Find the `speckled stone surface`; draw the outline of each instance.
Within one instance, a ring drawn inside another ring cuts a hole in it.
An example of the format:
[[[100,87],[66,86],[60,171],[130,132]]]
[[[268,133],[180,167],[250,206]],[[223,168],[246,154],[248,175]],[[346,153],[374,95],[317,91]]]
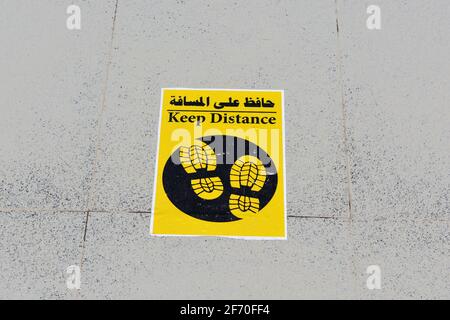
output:
[[[77,210],[86,208],[89,184],[95,156],[96,126],[105,80],[105,69],[114,8],[111,1],[83,1],[83,23],[81,32],[71,32],[66,27],[66,11],[69,1],[24,1],[4,0],[0,12],[0,38],[2,49],[0,55],[0,81],[1,85],[0,104],[0,208]]]
[[[40,212],[20,212],[10,213],[0,212],[0,300],[11,299],[77,299],[78,292],[68,290],[66,286],[67,266],[80,264],[86,214],[67,213],[39,211]]]
[[[282,298],[286,299],[327,297],[328,298],[347,298],[351,296],[353,282],[349,233],[343,221],[331,219],[309,219],[289,218],[290,229],[288,241],[246,241],[230,239],[198,238],[151,238],[143,227],[149,217],[141,214],[119,213],[91,213],[87,236],[86,257],[83,267],[83,298],[144,298],[207,299],[212,297],[222,299],[266,298],[271,299]]]
[[[382,9],[382,30],[373,31],[360,27],[361,22],[356,16],[356,12],[365,12],[365,1],[352,0],[340,2],[343,60],[343,76],[345,87],[345,101],[348,113],[347,119],[352,171],[352,204],[356,218],[407,215],[417,218],[450,219],[450,134],[450,110],[448,103],[450,96],[450,65],[448,57],[450,38],[450,21],[448,17],[450,5],[447,1],[376,1]]]
[[[218,298],[230,299],[259,298],[403,299],[418,298],[431,299],[450,298],[450,147],[450,101],[449,22],[450,3],[446,0],[376,1],[382,11],[382,30],[370,32],[365,26],[369,1],[349,0],[324,0],[176,1],[113,0],[47,1],[3,0],[0,17],[0,66],[0,299],[17,298],[43,299]],[[161,87],[285,89],[288,241],[250,241],[208,238],[153,238],[148,236]],[[70,31],[65,28],[66,7],[74,2],[82,8],[82,31]],[[66,289],[67,266],[81,266],[81,290]],[[367,266],[378,265],[381,269],[381,290],[367,290]]]
[[[367,219],[350,223],[350,235],[351,239],[356,282],[354,296],[363,299],[450,299],[450,283],[448,279],[450,275],[450,222],[446,220],[431,220],[401,216],[395,217],[388,218]],[[366,283],[368,276],[366,270],[369,265],[378,265],[381,269],[381,290],[367,290]]]

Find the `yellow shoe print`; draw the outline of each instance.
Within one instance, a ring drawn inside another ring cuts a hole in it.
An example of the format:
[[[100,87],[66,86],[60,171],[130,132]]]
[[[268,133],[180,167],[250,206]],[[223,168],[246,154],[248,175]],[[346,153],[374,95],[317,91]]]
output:
[[[189,174],[197,173],[199,171],[213,171],[216,169],[217,159],[214,150],[208,145],[201,141],[197,140],[189,147],[180,147],[179,155],[181,164],[186,172]],[[208,178],[194,179],[191,180],[192,190],[201,198],[207,200],[212,200],[217,198],[222,194],[224,189],[222,182],[219,177],[206,177]]]
[[[261,190],[266,180],[266,171],[262,163],[257,157],[246,155],[239,158],[233,165],[230,172],[230,184],[232,188],[240,189],[244,191],[247,190],[257,192]],[[229,204],[230,212],[238,218],[244,218],[249,216],[253,216],[259,212],[259,199],[254,197],[243,195],[232,194],[230,197]]]
[[[250,216],[259,213],[259,200],[260,199],[241,195],[231,194],[229,204],[230,212],[238,218],[242,218]]]
[[[216,162],[217,164],[216,156],[213,149],[208,145],[201,141],[196,140],[192,146],[188,147],[180,147],[180,160],[183,167],[187,173],[194,173],[198,170],[204,169],[207,171],[212,171],[216,169]]]
[[[210,178],[206,178],[196,179],[191,180],[191,184],[194,191],[198,196],[206,200],[210,200],[218,198],[222,193],[224,189],[221,181],[219,177],[214,177]]]

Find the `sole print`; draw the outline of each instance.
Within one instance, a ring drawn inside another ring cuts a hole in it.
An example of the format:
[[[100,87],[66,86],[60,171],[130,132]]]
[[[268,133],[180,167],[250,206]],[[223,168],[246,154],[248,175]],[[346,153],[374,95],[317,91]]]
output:
[[[245,155],[236,160],[231,169],[230,174],[230,183],[232,188],[240,189],[242,194],[231,194],[229,202],[229,209],[232,214],[239,218],[243,218],[256,215],[259,211],[260,207],[260,203],[258,198],[252,197],[245,195],[246,191],[249,190],[256,192],[261,190],[266,180],[267,173],[262,163],[258,158],[249,155]]]
[[[189,147],[180,147],[179,155],[181,163],[186,173],[191,174],[204,170],[210,172],[216,170],[217,160],[215,152],[210,146],[203,142],[197,140]],[[206,177],[208,178],[192,179],[191,183],[192,188],[196,195],[205,200],[212,200],[220,197],[224,189],[222,182],[219,177]]]

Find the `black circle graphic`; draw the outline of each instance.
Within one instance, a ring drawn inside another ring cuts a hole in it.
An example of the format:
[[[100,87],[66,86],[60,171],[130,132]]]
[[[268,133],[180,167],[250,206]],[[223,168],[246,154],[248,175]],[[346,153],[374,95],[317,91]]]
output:
[[[265,151],[250,141],[233,136],[219,135],[213,136],[206,136],[198,139],[211,147],[215,154],[217,161],[216,169],[212,171],[202,170],[192,173],[187,173],[180,162],[180,148],[177,149],[167,161],[164,168],[162,177],[164,189],[171,202],[181,211],[195,218],[212,222],[227,222],[236,221],[242,219],[232,214],[230,208],[230,195],[242,195],[259,199],[259,210],[265,207],[272,198],[276,190],[278,179],[277,170],[273,161]],[[258,158],[261,162],[266,172],[266,176],[264,184],[260,190],[256,192],[247,187],[237,188],[232,187],[230,181],[230,172],[233,165],[237,159],[247,155]],[[215,199],[211,200],[203,199],[196,194],[193,189],[191,183],[192,179],[210,178],[213,177],[219,177],[223,185],[223,191],[221,195]]]

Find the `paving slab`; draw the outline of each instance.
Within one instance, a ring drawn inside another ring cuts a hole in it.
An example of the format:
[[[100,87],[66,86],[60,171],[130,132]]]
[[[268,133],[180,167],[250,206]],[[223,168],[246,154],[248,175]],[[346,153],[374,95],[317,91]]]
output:
[[[287,196],[289,214],[304,216],[331,216],[340,217],[348,215],[346,157],[343,143],[342,110],[336,63],[336,32],[334,4],[329,1],[283,1],[282,5],[276,1],[214,1],[155,1],[133,0],[119,2],[114,39],[114,49],[103,124],[102,139],[94,202],[98,210],[149,211],[151,203],[160,102],[160,89],[164,87],[284,89],[286,102],[286,132]]]
[[[59,213],[40,211],[38,212],[20,212],[10,213],[0,212],[0,300],[11,299],[77,299],[78,295],[77,291],[69,290],[66,285],[66,279],[70,276],[65,272],[70,265],[80,265],[86,213]]]
[[[83,269],[81,294],[82,298],[171,299],[259,299],[334,298],[343,299],[351,296],[354,272],[352,268],[349,233],[344,223],[339,219],[290,218],[289,241],[250,241],[197,237],[182,238],[176,237],[165,238],[149,237],[146,223],[149,217],[144,214],[118,213],[92,213],[89,219],[89,225],[86,238],[86,249]]]
[[[356,290],[354,294],[360,299],[450,299],[450,284],[448,280],[450,276],[450,221],[446,220],[413,219],[409,216],[399,216],[401,217],[382,218],[371,220],[353,222],[351,232],[354,245],[353,249],[356,274]],[[367,267],[373,265],[378,265],[381,271],[381,290],[368,290],[366,284],[369,274],[366,273]]]
[[[448,55],[450,48],[450,35],[447,31],[450,26],[448,15],[450,5],[449,1],[376,1],[381,10],[381,30],[367,30],[366,24],[368,1],[339,1],[340,24],[343,60],[345,99],[347,110],[352,179],[352,205],[355,218],[403,216],[441,219],[450,217],[450,149],[447,144],[450,139],[450,110],[448,103],[450,96],[450,84],[448,77],[450,66]]]
[[[72,1],[26,1],[4,0],[1,5],[0,16],[0,36],[2,49],[0,55],[0,82],[2,86],[0,98],[0,208],[40,209],[77,210],[86,206],[89,181],[95,156],[98,111],[100,107],[105,79],[106,64],[111,34],[112,17],[115,1],[93,0],[81,2],[81,30],[67,30],[66,19],[70,16],[65,12]]]

